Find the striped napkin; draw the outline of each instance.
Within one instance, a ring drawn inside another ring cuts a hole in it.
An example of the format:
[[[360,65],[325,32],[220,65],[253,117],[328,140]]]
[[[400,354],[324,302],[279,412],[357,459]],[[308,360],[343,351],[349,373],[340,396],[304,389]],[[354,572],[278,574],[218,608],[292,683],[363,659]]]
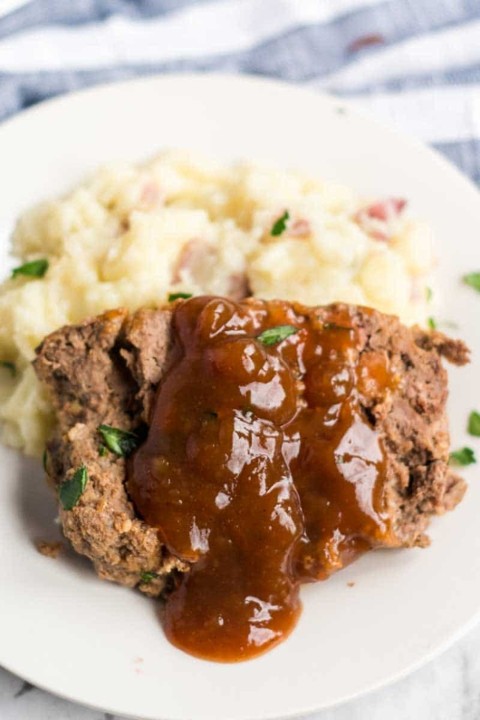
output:
[[[268,75],[344,96],[440,149],[474,179],[480,180],[480,0],[33,0],[0,19],[0,120],[46,98],[101,82],[161,72],[199,70],[242,72]],[[21,0],[0,0],[0,17],[3,10],[21,4]]]

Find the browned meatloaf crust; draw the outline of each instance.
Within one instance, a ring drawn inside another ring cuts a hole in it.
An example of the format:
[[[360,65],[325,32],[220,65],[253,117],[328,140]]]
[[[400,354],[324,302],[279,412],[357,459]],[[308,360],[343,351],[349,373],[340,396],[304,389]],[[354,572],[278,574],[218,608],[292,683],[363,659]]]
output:
[[[88,468],[89,482],[77,505],[70,511],[59,508],[64,533],[77,551],[91,559],[99,576],[156,595],[160,594],[171,571],[186,569],[179,560],[169,555],[155,531],[138,518],[125,488],[125,460],[110,453],[104,456],[99,453],[98,425],[107,424],[127,430],[136,430],[147,422],[156,386],[169,364],[171,309],[143,309],[132,315],[123,310],[112,311],[76,326],[66,327],[48,336],[38,349],[34,365],[38,376],[49,390],[58,418],[57,430],[48,444],[47,469],[51,484],[56,488],[82,464]],[[351,307],[352,320],[361,330],[362,346],[359,352],[388,355],[391,369],[401,378],[398,387],[380,402],[374,387],[361,388],[361,399],[366,418],[382,434],[387,460],[387,500],[395,531],[393,546],[426,545],[428,541],[425,531],[432,516],[453,508],[463,496],[465,483],[448,468],[449,440],[445,407],[447,395],[447,375],[442,363],[442,356],[457,365],[467,362],[468,351],[461,342],[451,340],[439,333],[406,328],[395,317]],[[339,306],[318,308],[319,317],[326,322]],[[146,572],[157,574],[154,580],[143,581]],[[301,306],[294,307],[301,314]]]

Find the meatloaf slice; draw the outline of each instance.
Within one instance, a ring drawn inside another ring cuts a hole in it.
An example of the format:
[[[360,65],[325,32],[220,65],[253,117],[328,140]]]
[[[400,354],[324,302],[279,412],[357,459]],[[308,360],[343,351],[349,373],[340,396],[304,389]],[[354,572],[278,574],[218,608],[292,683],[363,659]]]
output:
[[[391,370],[399,379],[398,387],[382,401],[378,399],[374,388],[360,388],[360,398],[363,409],[370,422],[380,433],[387,462],[386,498],[389,514],[393,521],[394,538],[391,546],[426,546],[430,541],[425,531],[433,515],[439,515],[454,508],[462,498],[467,484],[448,466],[450,441],[446,408],[448,393],[448,376],[442,358],[458,366],[468,363],[469,351],[462,341],[450,339],[438,331],[427,332],[417,327],[409,328],[403,326],[397,318],[359,308],[354,312],[354,321],[363,331],[364,344],[361,353],[375,362],[375,356],[388,355]]]
[[[115,310],[76,326],[68,326],[50,335],[41,345],[34,364],[38,376],[48,388],[57,416],[57,427],[47,446],[46,467],[50,481],[56,489],[82,465],[87,469],[89,481],[77,505],[71,510],[59,509],[63,532],[78,553],[85,555],[92,561],[99,576],[130,587],[138,585],[147,594],[158,595],[163,589],[167,576],[174,570],[184,570],[184,564],[169,555],[159,540],[157,532],[137,517],[125,489],[126,460],[110,452],[103,454],[98,428],[101,423],[128,431],[139,431],[150,401],[152,384],[158,381],[167,358],[171,312],[142,310],[130,319],[125,310]]]
[[[34,366],[39,379],[46,385],[57,413],[57,427],[47,447],[47,471],[51,483],[56,489],[83,464],[87,469],[89,481],[77,505],[71,510],[59,509],[64,533],[77,551],[91,559],[99,576],[153,595],[161,594],[170,573],[189,569],[183,563],[170,555],[159,540],[157,532],[137,516],[125,488],[126,471],[125,460],[111,453],[102,454],[98,427],[102,424],[139,432],[148,423],[155,390],[170,361],[172,307],[165,309],[145,309],[131,315],[123,310],[112,311],[76,326],[65,327],[47,337],[38,350]],[[315,310],[325,324],[347,310],[362,339],[358,351],[368,361],[388,357],[391,370],[400,378],[395,390],[386,395],[370,385],[358,388],[362,408],[367,420],[381,435],[387,463],[386,502],[393,526],[392,547],[424,545],[429,542],[425,531],[432,516],[453,508],[464,494],[465,484],[448,466],[449,440],[446,414],[447,376],[442,364],[442,356],[458,365],[467,362],[469,352],[461,342],[450,340],[441,334],[406,328],[395,318],[375,311],[336,304]],[[294,305],[295,312],[301,315],[305,308]]]

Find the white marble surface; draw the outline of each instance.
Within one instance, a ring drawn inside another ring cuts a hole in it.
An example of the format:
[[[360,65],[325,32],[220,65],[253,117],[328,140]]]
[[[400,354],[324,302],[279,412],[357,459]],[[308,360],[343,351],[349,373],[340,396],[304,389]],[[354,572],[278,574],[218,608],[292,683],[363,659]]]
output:
[[[310,716],[307,720],[480,720],[480,627],[477,627],[436,660],[399,682],[351,703]],[[0,668],[0,720],[117,720],[118,716],[114,717],[99,711],[93,711],[60,699],[32,687],[6,671]]]

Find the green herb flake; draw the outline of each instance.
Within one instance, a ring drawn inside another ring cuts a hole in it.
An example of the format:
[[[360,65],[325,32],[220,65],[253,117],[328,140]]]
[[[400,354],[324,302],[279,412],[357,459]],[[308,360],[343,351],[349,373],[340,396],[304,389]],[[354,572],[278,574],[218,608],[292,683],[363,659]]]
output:
[[[100,457],[104,457],[106,456],[108,452],[108,448],[103,444],[101,444],[98,448],[98,453]]]
[[[257,340],[258,340],[267,346],[272,346],[281,342],[290,336],[297,333],[298,329],[291,325],[280,325],[264,331],[257,336]]]
[[[287,222],[290,218],[290,215],[288,211],[285,211],[282,216],[277,219],[273,225],[271,229],[271,236],[280,236],[286,230]]]
[[[114,453],[122,457],[128,456],[137,447],[139,440],[136,434],[107,425],[99,425],[98,430],[107,448]]]
[[[9,371],[12,377],[15,377],[16,373],[16,367],[14,363],[13,362],[5,361],[0,361],[0,367],[1,367]]]
[[[47,259],[40,259],[38,260],[30,261],[14,269],[12,273],[12,277],[15,278],[19,276],[24,276],[38,278],[42,278],[46,273],[49,267],[49,263]]]
[[[476,458],[474,452],[470,447],[464,447],[460,449],[451,453],[450,456],[450,464],[458,466],[467,466],[476,463]]]
[[[436,321],[433,317],[429,317],[427,320],[427,324],[430,329],[432,330],[436,330],[437,328],[437,323]]]
[[[168,296],[168,302],[172,302],[178,299],[188,299],[194,296],[190,293],[181,292],[177,292],[175,293],[170,293]]]
[[[159,577],[158,573],[151,571],[145,571],[140,574],[140,578],[142,583],[147,584],[151,583],[151,582]]]
[[[473,436],[480,437],[480,413],[476,411],[472,411],[469,416],[468,423],[468,433]]]
[[[334,330],[347,331],[351,331],[353,328],[347,326],[343,326],[333,322],[325,322],[327,323],[323,323],[323,329],[326,330]]]
[[[77,504],[85,489],[88,479],[88,474],[85,466],[82,466],[76,470],[75,473],[60,486],[59,495],[60,500],[64,509],[69,511],[73,509]]]
[[[480,272],[472,272],[464,275],[462,279],[465,284],[473,288],[478,292],[480,292]]]
[[[44,449],[42,457],[42,463],[44,471],[47,473],[47,459],[48,461],[47,451],[48,450]]]
[[[433,293],[432,288],[428,287],[427,286],[425,290],[426,296],[426,298],[427,302],[431,302],[433,298]]]

